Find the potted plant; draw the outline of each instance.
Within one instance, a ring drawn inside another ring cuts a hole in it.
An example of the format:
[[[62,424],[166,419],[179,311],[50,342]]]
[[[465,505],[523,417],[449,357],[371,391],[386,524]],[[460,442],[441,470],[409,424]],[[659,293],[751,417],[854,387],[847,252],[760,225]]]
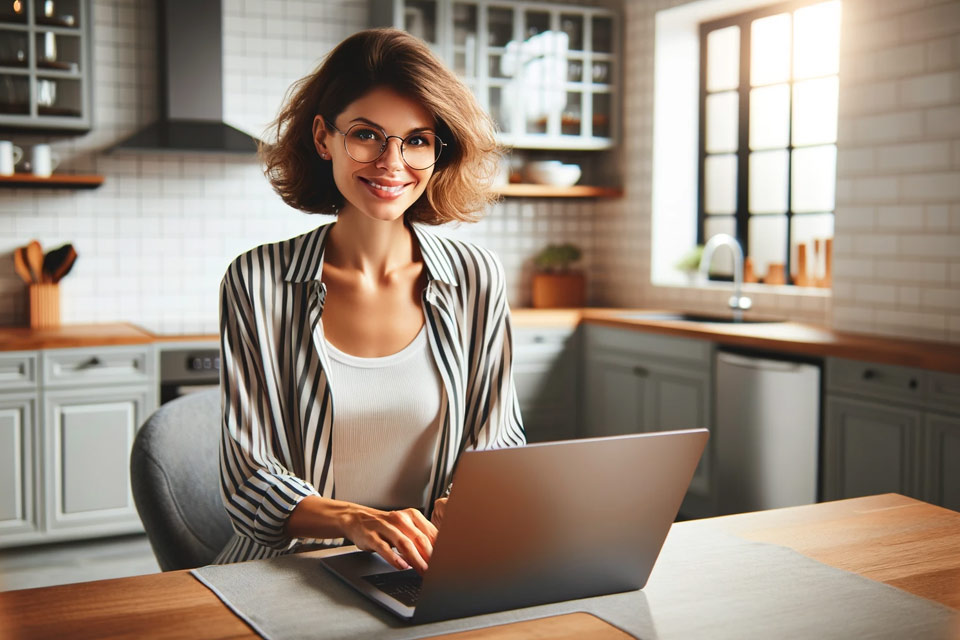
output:
[[[697,274],[701,260],[704,246],[702,245],[697,245],[682,256],[682,257],[674,266],[677,270],[685,274],[689,283],[693,285],[696,281]]]
[[[571,270],[571,265],[582,256],[580,249],[571,243],[560,245],[550,245],[543,249],[534,259],[535,272],[532,283],[532,302],[534,308],[578,308],[585,306],[585,275],[581,272]]]

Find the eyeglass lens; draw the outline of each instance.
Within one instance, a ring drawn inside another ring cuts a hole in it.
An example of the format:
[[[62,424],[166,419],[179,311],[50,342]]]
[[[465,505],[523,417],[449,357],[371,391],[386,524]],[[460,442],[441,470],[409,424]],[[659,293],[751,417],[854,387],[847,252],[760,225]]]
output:
[[[359,162],[371,162],[375,160],[385,151],[387,140],[383,132],[365,125],[358,124],[349,128],[344,136],[346,150],[350,157]],[[404,161],[413,169],[425,169],[435,164],[442,148],[439,138],[433,133],[424,132],[410,134],[401,141],[401,155]]]

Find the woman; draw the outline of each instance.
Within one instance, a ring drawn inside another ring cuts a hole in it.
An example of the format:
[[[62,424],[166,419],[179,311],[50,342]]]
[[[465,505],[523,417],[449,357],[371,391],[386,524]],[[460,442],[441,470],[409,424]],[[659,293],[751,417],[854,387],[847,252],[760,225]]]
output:
[[[470,244],[434,236],[423,226],[469,220],[492,199],[487,187],[495,165],[497,149],[490,120],[463,85],[418,40],[398,30],[385,29],[355,33],[332,51],[317,71],[299,82],[277,120],[277,143],[262,150],[268,177],[285,202],[303,211],[336,215],[336,222],[287,241],[260,246],[238,257],[227,270],[221,289],[222,403],[221,492],[236,533],[216,561],[225,563],[289,553],[312,543],[338,545],[345,539],[377,553],[397,568],[426,571],[458,456],[463,450],[522,445],[525,440],[512,377],[512,345],[502,266],[493,254]]]

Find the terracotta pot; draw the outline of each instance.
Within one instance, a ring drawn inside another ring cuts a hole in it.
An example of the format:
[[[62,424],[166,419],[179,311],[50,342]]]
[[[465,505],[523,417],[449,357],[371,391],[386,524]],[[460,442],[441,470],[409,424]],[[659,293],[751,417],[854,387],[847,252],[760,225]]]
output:
[[[565,273],[534,273],[532,284],[532,304],[534,308],[579,308],[585,306],[585,275],[577,272],[567,272]]]

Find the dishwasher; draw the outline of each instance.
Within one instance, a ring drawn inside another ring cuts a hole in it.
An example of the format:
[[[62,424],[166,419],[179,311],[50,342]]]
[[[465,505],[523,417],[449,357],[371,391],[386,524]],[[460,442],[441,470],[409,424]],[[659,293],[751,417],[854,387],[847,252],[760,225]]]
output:
[[[738,351],[720,349],[716,355],[715,416],[714,443],[716,494],[718,511],[720,515],[815,503],[817,499],[820,425],[821,421],[821,366],[818,362],[785,360]]]

